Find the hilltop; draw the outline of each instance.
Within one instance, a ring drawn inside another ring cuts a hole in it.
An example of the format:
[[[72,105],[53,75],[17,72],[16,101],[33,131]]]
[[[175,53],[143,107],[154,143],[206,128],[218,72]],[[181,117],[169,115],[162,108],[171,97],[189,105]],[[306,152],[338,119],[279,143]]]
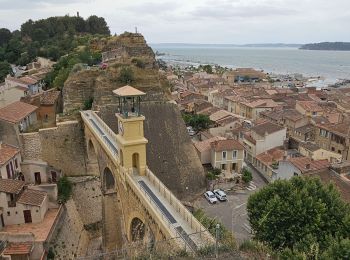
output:
[[[319,43],[315,43],[307,44],[301,46],[300,49],[305,50],[326,50],[345,51],[350,51],[350,42],[323,42]]]

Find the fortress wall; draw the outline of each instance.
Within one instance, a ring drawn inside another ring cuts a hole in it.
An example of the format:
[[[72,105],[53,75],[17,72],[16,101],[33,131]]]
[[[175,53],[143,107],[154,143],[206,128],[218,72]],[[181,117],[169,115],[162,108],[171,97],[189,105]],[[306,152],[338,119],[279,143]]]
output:
[[[71,176],[77,176],[86,175],[85,158],[86,153],[84,135],[81,125],[78,121],[68,121],[68,122],[57,123],[57,127],[42,129],[38,132],[25,134],[20,134],[21,146],[22,152],[24,159],[41,160],[48,162],[48,164],[62,171],[64,175]]]

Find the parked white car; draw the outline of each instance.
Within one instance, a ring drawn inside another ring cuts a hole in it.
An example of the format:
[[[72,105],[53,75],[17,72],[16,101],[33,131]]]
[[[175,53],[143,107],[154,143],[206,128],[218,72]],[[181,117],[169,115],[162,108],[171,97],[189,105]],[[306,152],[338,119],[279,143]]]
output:
[[[209,203],[214,204],[218,201],[216,197],[212,191],[208,191],[204,193],[205,198],[207,199]]]
[[[216,189],[215,191],[214,189],[214,193],[217,199],[221,201],[227,201],[227,196],[225,192],[220,189]]]
[[[188,128],[187,126],[187,131],[190,136],[194,136],[195,134],[195,132],[191,126],[189,126]]]

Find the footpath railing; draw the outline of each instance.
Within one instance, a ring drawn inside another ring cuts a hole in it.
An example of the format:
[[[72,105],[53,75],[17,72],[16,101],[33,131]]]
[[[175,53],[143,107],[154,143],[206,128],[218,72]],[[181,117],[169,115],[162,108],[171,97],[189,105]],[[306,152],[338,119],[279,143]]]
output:
[[[200,238],[206,240],[206,242],[213,242],[214,240],[210,233],[209,232],[193,215],[172,193],[151,171],[147,168],[146,169],[146,176],[148,179],[159,192],[173,207],[182,217],[182,220],[185,220],[187,223],[195,233],[199,233],[200,234]]]
[[[103,121],[103,120],[98,117],[95,112],[91,111],[82,111],[81,114],[84,121],[91,129],[92,132],[97,133],[99,139],[108,147],[108,151],[114,156],[119,156],[118,148],[117,146],[113,147],[111,143],[112,139],[114,142],[116,139],[116,135]],[[100,130],[105,132],[101,133],[95,130],[93,124],[90,120],[90,119],[94,121],[97,126],[103,128]]]

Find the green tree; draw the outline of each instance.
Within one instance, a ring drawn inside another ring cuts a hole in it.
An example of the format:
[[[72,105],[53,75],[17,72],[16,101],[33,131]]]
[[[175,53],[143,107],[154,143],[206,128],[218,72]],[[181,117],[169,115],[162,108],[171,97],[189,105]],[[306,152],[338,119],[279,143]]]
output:
[[[253,180],[252,173],[246,168],[243,169],[242,178],[243,182],[248,183]]]
[[[202,67],[203,71],[204,71],[209,74],[212,74],[213,72],[212,66],[210,65],[205,65],[203,66]]]
[[[350,206],[342,200],[339,193],[333,185],[323,185],[319,179],[313,178],[294,177],[290,180],[278,180],[270,184],[249,197],[247,206],[249,219],[251,226],[254,231],[256,240],[266,243],[274,249],[284,249],[288,248],[312,257],[326,250],[331,244],[333,238],[337,239],[350,236]]]
[[[7,62],[0,62],[0,82],[3,82],[7,75],[11,73],[12,72],[10,64]]]
[[[350,239],[348,238],[340,240],[334,240],[329,247],[322,255],[321,258],[323,260],[331,259],[338,260],[343,260],[350,259]]]
[[[53,86],[58,89],[62,89],[64,85],[64,84],[68,77],[70,72],[70,69],[68,68],[61,68],[56,77],[54,78],[53,82]]]
[[[211,123],[211,121],[208,115],[196,114],[192,116],[191,116],[188,121],[188,124],[193,127],[194,130],[199,131],[203,130],[208,129]]]
[[[63,177],[59,179],[57,186],[58,190],[58,200],[62,203],[63,203],[67,202],[70,197],[71,197],[72,191],[73,186],[69,179],[65,176],[63,176]]]
[[[0,28],[0,46],[4,46],[3,45],[8,43],[12,36],[11,31],[5,28]]]
[[[129,84],[133,82],[134,80],[134,74],[131,68],[129,67],[122,67],[119,74],[118,79],[119,82],[125,84]]]
[[[110,31],[104,18],[102,17],[98,17],[95,15],[91,15],[86,21],[86,27],[88,31],[89,32],[93,34],[110,35]]]

